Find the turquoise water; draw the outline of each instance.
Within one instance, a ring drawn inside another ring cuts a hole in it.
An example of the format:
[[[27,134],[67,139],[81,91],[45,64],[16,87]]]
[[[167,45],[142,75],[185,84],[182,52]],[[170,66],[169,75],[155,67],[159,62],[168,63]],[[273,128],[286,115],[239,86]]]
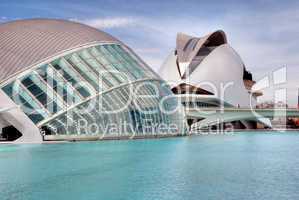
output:
[[[191,200],[250,199],[254,200],[259,199],[279,200],[284,199],[299,199],[299,133],[274,133],[270,134],[262,133],[256,134],[248,133],[241,134],[200,136],[151,140],[119,141],[89,142],[61,144],[26,145],[0,145],[0,199],[27,200],[63,199],[130,200]]]

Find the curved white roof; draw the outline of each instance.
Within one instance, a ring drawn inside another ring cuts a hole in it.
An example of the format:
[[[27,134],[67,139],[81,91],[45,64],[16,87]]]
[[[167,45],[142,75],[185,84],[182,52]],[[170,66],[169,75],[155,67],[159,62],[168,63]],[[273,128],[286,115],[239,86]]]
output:
[[[163,64],[160,69],[161,76],[168,81],[177,82],[178,80],[185,79],[191,75],[194,70],[198,67],[201,61],[205,59],[205,57],[217,47],[222,45],[227,44],[227,39],[225,34],[222,30],[218,30],[207,35],[203,37],[195,37],[182,33],[178,33],[176,41],[176,47],[175,51],[171,53]],[[206,45],[212,46],[208,51],[208,53],[204,52],[202,54],[201,50],[206,51]]]
[[[176,50],[168,57],[161,67],[159,73],[163,79],[167,80],[172,85],[177,85],[184,83],[203,89],[213,94],[222,100],[233,105],[248,106],[252,103],[256,102],[251,102],[250,93],[246,88],[244,84],[244,70],[246,70],[242,60],[236,51],[228,44],[226,36],[223,31],[216,31],[203,37],[194,37],[181,33],[178,34],[177,39]],[[223,95],[221,93],[223,90],[222,86],[227,86]]]
[[[31,66],[40,62],[45,59],[61,53],[64,51],[79,47],[94,42],[119,42],[117,39],[108,34],[91,27],[75,22],[63,20],[49,19],[30,19],[26,20],[21,20],[0,24],[0,83],[9,78],[25,70]]]
[[[203,37],[199,38],[187,35],[183,33],[178,33],[176,43],[176,48],[179,62],[191,62],[191,60],[195,57],[197,53],[203,45],[209,42],[213,42],[218,46],[227,43],[227,39],[225,34],[222,30],[218,30],[218,31],[213,32]]]

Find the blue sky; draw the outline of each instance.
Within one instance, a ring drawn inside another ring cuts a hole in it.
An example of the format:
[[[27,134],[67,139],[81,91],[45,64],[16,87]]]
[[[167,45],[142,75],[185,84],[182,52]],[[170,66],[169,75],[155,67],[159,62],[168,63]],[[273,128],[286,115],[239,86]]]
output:
[[[82,22],[103,30],[115,36],[130,46],[153,68],[157,71],[169,53],[175,46],[176,32],[184,32],[192,35],[201,36],[218,29],[224,30],[227,34],[229,43],[239,53],[248,69],[253,72],[255,79],[259,80],[273,71],[283,66],[287,66],[288,83],[276,87],[287,87],[289,103],[293,105],[297,103],[297,89],[299,85],[299,59],[298,55],[299,33],[299,2],[290,0],[282,1],[259,0],[243,1],[208,1],[194,0],[184,1],[180,0],[162,1],[153,0],[149,1],[133,0],[84,0],[68,0],[19,0],[0,1],[0,20],[3,22],[17,19],[41,17],[70,19]],[[270,99],[273,95],[273,87],[265,92],[264,100]]]

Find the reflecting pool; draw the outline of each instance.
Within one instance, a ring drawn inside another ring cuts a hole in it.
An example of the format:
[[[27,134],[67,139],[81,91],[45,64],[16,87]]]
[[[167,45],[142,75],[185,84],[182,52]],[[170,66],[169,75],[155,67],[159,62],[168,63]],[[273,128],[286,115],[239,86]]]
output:
[[[266,133],[239,133],[231,135],[213,135],[144,140],[118,141],[86,142],[59,144],[27,145],[0,145],[0,199],[29,200],[53,199],[124,200],[173,200],[248,199],[252,200],[261,199],[277,200],[286,199],[299,199],[299,133]]]

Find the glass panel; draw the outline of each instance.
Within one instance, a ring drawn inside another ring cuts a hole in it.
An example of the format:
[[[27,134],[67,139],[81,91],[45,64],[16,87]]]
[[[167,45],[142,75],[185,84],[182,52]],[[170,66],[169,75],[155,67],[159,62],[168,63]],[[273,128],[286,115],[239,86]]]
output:
[[[109,86],[109,87],[119,85],[121,82],[121,80],[115,76],[113,75],[113,71],[111,74],[110,70],[108,70],[95,59],[87,50],[84,50],[79,53],[83,60],[88,63],[89,66],[94,69],[101,78],[105,83],[105,84]]]
[[[89,88],[86,88],[81,85],[80,84],[82,80],[80,79],[78,74],[74,71],[61,59],[59,60],[57,60],[51,63],[54,68],[63,76],[66,81],[71,83],[74,88],[84,97],[89,97],[91,94],[88,89]]]
[[[90,47],[90,51],[92,55],[96,57],[96,59],[103,65],[105,66],[110,63],[109,62],[105,57],[104,54],[100,53],[98,49],[96,47],[92,47],[91,49]]]
[[[43,65],[45,66],[40,67],[37,71],[43,80],[62,98],[67,104],[71,105],[80,101],[81,99],[80,97],[73,88],[70,84],[70,82],[67,82],[62,79],[56,71],[47,65]]]
[[[30,75],[21,81],[22,83],[32,94],[49,112],[54,113],[55,113],[61,110],[63,105],[63,103],[52,93],[54,92],[49,91],[46,85],[40,80],[38,76],[34,74],[35,75]]]
[[[80,73],[84,79],[88,81],[94,88],[97,92],[98,91],[105,89],[102,84],[100,87],[98,78],[96,75],[93,71],[92,69],[91,69],[85,64],[83,62],[76,53],[74,53],[69,56],[67,56],[65,57],[68,62],[72,65],[72,67]]]
[[[35,112],[39,112],[43,117],[47,117],[48,116],[47,112],[43,110],[43,109],[36,101],[36,100],[31,97],[32,96],[28,94],[26,90],[20,90],[19,93],[21,99],[23,103],[22,104],[22,105],[25,110],[25,107],[28,108],[35,110]]]
[[[102,56],[96,58],[103,59],[104,57],[106,61],[107,59],[107,64],[105,64],[106,69],[112,72],[115,71],[119,72],[120,73],[119,77],[127,82],[131,80],[135,80],[137,78],[126,68],[121,65],[119,65],[120,61],[116,61],[118,60],[108,52],[103,45],[97,47]]]
[[[107,50],[105,46],[107,45],[100,45],[98,46],[97,47],[97,48],[101,53],[109,62],[110,63],[119,63],[119,60],[116,59],[116,57],[112,56],[112,54]]]
[[[2,88],[2,89],[8,96],[12,98],[13,94],[13,83],[11,83],[7,85]]]
[[[109,45],[111,46],[106,46],[107,50],[108,51],[115,56],[119,58],[122,62],[123,67],[124,67],[129,71],[134,74],[134,78],[135,77],[138,79],[145,78],[145,75],[143,71],[143,68],[136,63],[136,61],[131,58],[128,53],[121,49],[119,45]],[[116,50],[117,48],[118,50],[118,51]]]
[[[118,45],[123,51],[127,52],[128,55],[135,64],[135,66],[137,66],[147,75],[145,76],[153,77],[153,78],[157,77],[157,75],[152,69],[147,66],[146,65],[136,54],[129,49],[126,48],[126,47]]]
[[[135,80],[135,77],[125,68],[121,66],[115,65],[113,65],[121,62],[118,57],[113,58],[110,53],[103,48],[103,52],[102,52],[97,48],[101,48],[99,47],[93,47],[89,49],[91,53],[96,59],[97,61],[105,67],[105,69],[112,73],[114,77],[116,77],[118,80],[119,81],[123,83],[128,82],[131,80]]]
[[[2,88],[3,90],[16,104],[21,106],[21,108],[28,117],[35,123],[37,123],[41,121],[47,117],[48,115],[36,101],[36,100],[31,97],[25,90],[21,88],[21,85],[16,86],[16,91],[14,92],[13,93],[14,83],[11,83]]]
[[[45,119],[40,113],[36,112],[34,113],[32,113],[27,116],[34,122],[32,123],[36,123],[35,124]]]

